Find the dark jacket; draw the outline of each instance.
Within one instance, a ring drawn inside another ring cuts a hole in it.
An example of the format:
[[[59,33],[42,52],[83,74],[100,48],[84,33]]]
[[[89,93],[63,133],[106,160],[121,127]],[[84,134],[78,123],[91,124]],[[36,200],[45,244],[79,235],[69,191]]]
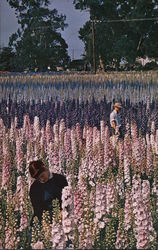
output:
[[[34,181],[30,188],[30,193],[29,193],[32,205],[34,210],[34,214],[30,224],[32,227],[33,223],[33,219],[36,215],[38,217],[40,224],[42,219],[42,214],[44,210],[46,211],[50,211],[50,216],[52,213],[52,200],[58,199],[60,204],[60,208],[61,208],[62,199],[61,201],[62,192],[62,189],[66,186],[68,185],[66,178],[63,175],[57,174],[54,173],[52,178],[50,178],[47,182],[43,183],[42,183],[37,180]]]

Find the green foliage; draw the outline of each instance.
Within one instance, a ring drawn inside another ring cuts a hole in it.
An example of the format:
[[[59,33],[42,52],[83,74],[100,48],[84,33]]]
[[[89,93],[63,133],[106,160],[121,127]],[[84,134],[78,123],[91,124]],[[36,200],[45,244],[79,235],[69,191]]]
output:
[[[157,1],[151,1],[153,0],[145,1],[142,0],[138,1],[134,1],[126,0],[128,1],[116,0],[112,1],[108,0],[94,0],[90,1],[78,0],[74,0],[74,2],[76,9],[84,10],[88,10],[90,13],[90,19],[94,20],[98,20],[102,22],[95,23],[95,49],[97,66],[99,63],[99,54],[102,59],[106,69],[120,69],[120,62],[123,61],[125,62],[125,69],[136,69],[141,67],[137,63],[136,59],[140,57],[143,58],[147,57],[151,58],[158,59],[158,32],[157,34],[158,24],[156,20],[149,21],[117,22],[105,22],[108,20],[132,19],[149,18],[157,18],[158,14]],[[91,22],[88,21],[79,31],[80,37],[85,44],[86,54],[87,59],[92,63],[92,33]],[[151,65],[151,67],[155,67],[155,65]]]
[[[18,20],[20,27],[10,38],[9,45],[15,51],[14,62],[16,70],[23,71],[26,67],[33,70],[36,68],[39,70],[47,70],[48,66],[55,71],[57,66],[63,66],[68,63],[69,59],[67,52],[67,45],[65,41],[62,37],[60,31],[65,29],[64,28],[68,26],[65,22],[66,18],[65,15],[59,15],[56,9],[50,10],[48,7],[50,1],[46,0],[31,0],[27,1],[21,0],[20,1],[14,0],[7,0],[11,7],[15,9]]]
[[[12,48],[6,47],[4,47],[0,53],[0,70],[5,71],[9,71],[13,69],[14,68],[13,61],[15,54],[12,50]]]

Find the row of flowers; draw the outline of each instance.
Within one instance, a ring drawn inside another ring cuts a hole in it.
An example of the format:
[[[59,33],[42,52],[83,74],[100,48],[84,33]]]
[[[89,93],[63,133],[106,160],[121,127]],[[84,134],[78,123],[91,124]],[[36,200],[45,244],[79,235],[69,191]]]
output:
[[[157,245],[158,233],[157,227],[158,221],[158,132],[153,121],[151,124],[151,133],[146,133],[144,137],[139,134],[139,129],[134,121],[125,125],[126,129],[124,139],[116,143],[113,137],[110,137],[109,129],[103,120],[100,121],[99,128],[85,124],[82,128],[78,122],[72,128],[67,127],[64,119],[58,120],[52,126],[48,119],[45,125],[41,125],[38,116],[35,116],[32,124],[29,115],[25,115],[22,127],[18,128],[17,119],[12,120],[10,129],[4,125],[4,121],[0,118],[0,197],[0,248],[13,249],[26,249],[31,247],[34,249],[43,249],[47,248],[62,249],[66,247],[70,241],[69,248],[90,249],[94,248],[99,249],[131,249],[135,248],[140,249],[156,249]],[[40,158],[45,162],[51,172],[65,174],[69,185],[63,189],[62,198],[62,212],[60,212],[58,201],[53,201],[54,211],[52,224],[48,212],[43,213],[42,227],[39,224],[37,218],[35,218],[33,227],[30,229],[30,222],[33,212],[29,197],[29,190],[32,180],[28,171],[28,165],[31,160]]]
[[[0,102],[5,99],[7,100],[11,99],[19,102],[23,100],[26,102],[34,100],[37,102],[39,101],[46,102],[52,99],[62,101],[77,99],[81,102],[84,101],[84,102],[88,101],[90,102],[94,99],[98,102],[100,102],[106,98],[107,102],[111,102],[114,99],[119,99],[123,102],[129,101],[134,104],[142,101],[145,102],[154,100],[157,96],[158,85],[157,84],[157,75],[137,74],[130,75],[126,74],[121,75],[117,74],[106,74],[101,76],[89,75],[69,75],[54,76],[48,75],[44,76],[40,75],[30,76],[16,76],[0,77]]]

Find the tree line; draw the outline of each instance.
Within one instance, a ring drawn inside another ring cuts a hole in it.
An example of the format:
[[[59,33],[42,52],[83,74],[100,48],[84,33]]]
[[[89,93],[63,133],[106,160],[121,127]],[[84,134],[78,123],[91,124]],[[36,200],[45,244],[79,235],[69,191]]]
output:
[[[158,0],[81,0],[74,0],[73,3],[76,9],[83,11],[88,11],[90,14],[90,18],[79,31],[79,37],[83,42],[85,46],[85,54],[83,57],[85,63],[94,65],[94,58],[97,68],[101,67],[105,70],[118,70],[123,69],[127,70],[134,69],[143,69],[140,63],[138,63],[138,59],[143,59],[147,58],[152,61],[143,68],[146,69],[157,68],[158,52]],[[66,16],[62,14],[59,15],[57,9],[49,9],[50,0],[6,0],[15,11],[19,26],[18,30],[10,36],[8,47],[3,48],[0,54],[0,70],[9,70],[22,71],[27,68],[32,69],[37,69],[41,71],[49,69],[54,70],[60,66],[64,68],[68,67],[70,60],[67,50],[68,46],[60,33],[68,26],[66,23]]]

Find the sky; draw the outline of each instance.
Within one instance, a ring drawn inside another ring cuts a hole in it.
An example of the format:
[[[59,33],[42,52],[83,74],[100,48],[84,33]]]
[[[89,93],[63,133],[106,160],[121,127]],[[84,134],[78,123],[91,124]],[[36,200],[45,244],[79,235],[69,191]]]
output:
[[[81,58],[81,57],[84,52],[84,45],[82,41],[78,38],[78,32],[80,28],[84,25],[87,20],[89,20],[89,13],[74,9],[73,0],[50,0],[50,9],[56,8],[57,9],[59,14],[65,14],[66,16],[66,23],[68,23],[68,26],[62,33],[63,38],[65,39],[68,45],[68,52],[71,58],[73,59],[77,59]],[[9,5],[6,0],[0,0],[0,45],[7,46],[9,41],[9,36],[13,33],[17,31],[18,25],[14,10]]]

